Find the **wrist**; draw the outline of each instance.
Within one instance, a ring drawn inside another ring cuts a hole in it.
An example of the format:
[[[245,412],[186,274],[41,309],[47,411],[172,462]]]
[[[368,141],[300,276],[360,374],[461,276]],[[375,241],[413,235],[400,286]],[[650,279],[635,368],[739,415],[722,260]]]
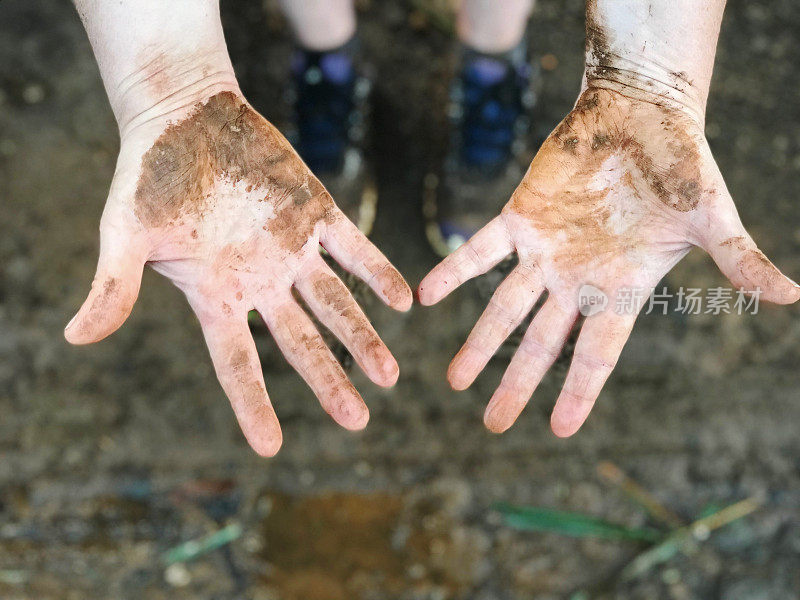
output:
[[[636,102],[644,102],[682,112],[703,128],[705,123],[705,96],[684,78],[684,73],[658,73],[653,70],[641,69],[637,70],[608,65],[591,65],[587,63],[584,74],[581,94],[590,89],[603,89],[615,92]]]
[[[108,96],[122,134],[143,124],[192,106],[219,91],[239,91],[227,51],[220,19],[218,0],[114,0],[74,0],[91,42]]]
[[[586,0],[586,67],[583,88],[606,88],[635,99],[680,110],[688,115],[701,126],[704,122],[706,103],[725,0],[672,0],[668,2],[646,3],[639,0]]]
[[[151,122],[160,122],[188,109],[221,91],[232,91],[241,96],[241,93],[225,48],[187,52],[153,49],[143,53],[141,60],[130,73],[116,81],[107,83],[108,94],[122,136]]]

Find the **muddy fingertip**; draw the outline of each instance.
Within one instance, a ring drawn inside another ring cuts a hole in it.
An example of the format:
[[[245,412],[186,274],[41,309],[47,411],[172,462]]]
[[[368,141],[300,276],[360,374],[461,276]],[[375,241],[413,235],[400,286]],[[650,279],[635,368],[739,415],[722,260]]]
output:
[[[412,290],[408,284],[403,280],[403,288],[396,298],[393,303],[393,307],[400,312],[407,312],[412,308],[414,299]]]
[[[485,411],[483,419],[485,427],[491,432],[495,434],[501,434],[508,430],[514,422],[514,420],[510,420],[502,407],[503,401],[492,399],[489,403]]]
[[[353,411],[348,411],[348,414],[344,417],[338,420],[341,425],[346,429],[350,431],[359,431],[364,429],[368,424],[370,416],[368,408],[363,404],[361,409]]]
[[[248,442],[252,449],[260,456],[266,458],[271,458],[275,456],[281,448],[283,439],[282,436],[282,432],[279,431],[268,436],[259,436],[255,439],[248,439]]]
[[[409,285],[399,273],[395,271],[388,279],[382,290],[382,293],[388,305],[392,308],[400,312],[406,312],[413,306],[414,295]]]
[[[510,428],[510,424],[506,424],[501,422],[497,415],[492,413],[488,413],[484,415],[484,425],[491,433],[496,434],[502,434]]]
[[[380,376],[378,380],[374,382],[382,387],[392,387],[397,383],[399,376],[399,366],[395,358],[390,353],[388,356],[384,357],[380,365]]]

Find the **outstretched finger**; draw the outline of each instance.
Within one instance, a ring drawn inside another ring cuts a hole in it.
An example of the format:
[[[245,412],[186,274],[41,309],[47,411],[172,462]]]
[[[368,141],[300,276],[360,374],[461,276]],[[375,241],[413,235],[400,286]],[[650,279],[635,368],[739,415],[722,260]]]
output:
[[[484,312],[481,316],[461,349],[452,361],[448,370],[448,379],[453,389],[462,390],[468,388],[508,336],[516,329],[533,308],[543,290],[543,285],[538,267],[534,265],[518,264],[497,288]]]
[[[577,310],[563,308],[554,297],[550,297],[535,315],[505,373],[500,384],[490,400],[484,415],[484,422],[487,428],[496,433],[504,432],[514,423],[547,372],[559,355],[577,317]]]
[[[337,423],[350,430],[359,430],[365,427],[369,418],[369,412],[364,402],[325,343],[309,317],[290,296],[279,303],[257,303],[256,308],[266,323],[281,352],[311,388],[324,408]]]
[[[72,344],[86,344],[96,342],[106,337],[118,329],[128,317],[138,296],[146,257],[146,250],[138,239],[115,230],[105,229],[101,233],[101,247],[96,273],[88,296],[77,313],[67,325],[64,331],[65,338]]]
[[[411,290],[400,273],[389,261],[339,209],[335,207],[331,209],[337,213],[322,230],[319,242],[343,268],[365,281],[388,306],[400,311],[406,311],[411,307],[413,300]]]
[[[397,381],[399,370],[396,360],[380,338],[346,286],[325,263],[320,256],[313,258],[316,264],[307,275],[303,275],[294,285],[308,306],[321,322],[343,342],[367,376],[378,385],[391,386]]]
[[[787,304],[795,302],[800,298],[800,286],[786,276],[765,256],[745,229],[739,217],[732,199],[725,190],[711,205],[709,219],[711,224],[700,240],[702,246],[711,256],[720,269],[736,288],[758,293],[760,299],[780,304]]]
[[[420,283],[418,293],[422,305],[434,305],[467,280],[487,272],[512,252],[514,247],[502,217],[498,216],[492,220],[465,243],[439,263]]]
[[[601,390],[614,367],[635,323],[636,315],[619,315],[610,311],[587,317],[581,329],[568,374],[551,416],[551,428],[558,437],[568,437],[577,431],[588,416]]]
[[[239,318],[201,318],[202,328],[219,381],[230,401],[244,435],[253,449],[262,456],[274,456],[282,444],[282,435],[278,420],[270,401],[265,387],[259,358],[245,316]]]

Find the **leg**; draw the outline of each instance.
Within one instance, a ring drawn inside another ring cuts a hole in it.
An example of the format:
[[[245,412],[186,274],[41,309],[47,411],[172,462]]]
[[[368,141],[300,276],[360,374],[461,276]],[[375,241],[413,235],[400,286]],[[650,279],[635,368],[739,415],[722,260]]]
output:
[[[514,48],[522,39],[526,26],[527,19],[533,6],[533,0],[463,0],[457,17],[457,30],[459,38],[466,46],[484,53],[497,54],[506,52]]]
[[[531,82],[532,75],[524,33],[534,0],[462,0],[457,17],[457,29],[460,42],[461,63],[453,85],[449,112],[453,115],[450,150],[440,176],[427,179],[425,198],[426,234],[434,250],[444,257],[471,237],[491,215],[495,215],[519,183],[532,156],[526,135],[529,128],[529,115],[534,99]]]
[[[342,46],[354,35],[356,28],[356,17],[353,0],[280,0],[280,4],[301,46],[307,50],[320,51],[326,51]]]
[[[371,182],[370,171],[362,149],[370,85],[363,72],[360,56],[354,0],[279,0],[283,11],[291,26],[298,44],[292,60],[294,123],[290,129],[290,140],[305,162],[322,181],[346,215],[365,233],[370,233],[377,200]]]

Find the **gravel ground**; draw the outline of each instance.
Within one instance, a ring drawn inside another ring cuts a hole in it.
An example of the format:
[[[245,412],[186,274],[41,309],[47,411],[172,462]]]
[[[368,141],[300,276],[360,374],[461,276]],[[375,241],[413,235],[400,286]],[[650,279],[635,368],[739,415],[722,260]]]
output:
[[[800,359],[800,309],[762,306],[758,315],[644,315],[588,424],[571,440],[559,440],[549,432],[548,418],[564,369],[550,375],[516,426],[502,436],[491,435],[480,425],[483,408],[503,370],[509,351],[493,361],[471,390],[455,394],[444,381],[446,365],[482,309],[482,286],[469,285],[439,306],[396,316],[372,301],[366,308],[400,362],[402,377],[395,389],[382,391],[354,373],[372,412],[368,429],[356,435],[337,428],[267,340],[260,340],[268,386],[284,429],[284,447],[275,459],[261,460],[248,449],[213,374],[199,329],[179,292],[152,272],[146,273],[139,302],[125,327],[100,345],[69,348],[60,332],[86,294],[96,261],[98,220],[114,167],[119,139],[86,38],[72,7],[62,0],[1,0],[0,5],[0,411],[0,597],[11,599],[147,598],[332,600],[347,599],[444,599],[497,600],[574,598],[774,600],[796,598],[800,587],[800,408],[797,368]],[[707,134],[745,222],[764,250],[788,273],[800,276],[800,103],[795,92],[800,74],[800,14],[791,0],[732,3],[726,14],[708,112]],[[362,2],[363,40],[377,73],[372,152],[382,199],[374,239],[414,285],[435,262],[425,243],[419,216],[423,175],[441,158],[445,139],[444,106],[452,43],[431,2]],[[756,495],[764,503],[760,511],[712,535],[690,555],[679,554],[632,581],[623,581],[618,572],[645,547],[638,544],[517,531],[504,526],[491,506],[500,500],[577,511],[633,526],[650,523],[645,513],[596,469],[605,460],[616,464],[687,522],[706,509]],[[279,126],[287,117],[281,98],[291,40],[272,3],[222,1],[231,53],[246,96]],[[544,70],[534,138],[545,135],[570,107],[578,89],[582,58],[582,5],[578,0],[540,0],[531,23],[530,44]],[[236,540],[185,564],[164,565],[164,551],[232,524],[243,528]],[[709,259],[696,250],[669,275],[665,285],[706,288],[725,284]]]

